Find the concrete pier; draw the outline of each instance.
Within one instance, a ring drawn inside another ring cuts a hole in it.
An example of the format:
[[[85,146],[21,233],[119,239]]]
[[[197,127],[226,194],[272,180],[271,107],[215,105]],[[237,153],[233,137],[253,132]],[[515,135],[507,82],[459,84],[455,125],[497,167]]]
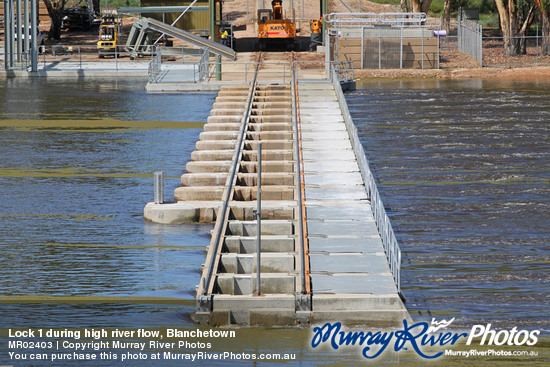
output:
[[[403,319],[409,317],[399,293],[400,252],[385,213],[339,85],[324,74],[307,70],[308,79],[290,82],[284,79],[238,86],[222,86],[181,180],[181,186],[174,191],[175,203],[161,204],[148,203],[144,211],[145,218],[155,222],[172,224],[193,221],[216,222],[197,290],[197,310],[193,317],[198,322],[214,326],[231,324],[248,325],[292,325],[336,321],[374,325],[400,325]],[[261,141],[261,250],[257,252],[258,226],[256,211],[258,204],[258,145]],[[257,285],[258,255],[260,255],[259,290]]]

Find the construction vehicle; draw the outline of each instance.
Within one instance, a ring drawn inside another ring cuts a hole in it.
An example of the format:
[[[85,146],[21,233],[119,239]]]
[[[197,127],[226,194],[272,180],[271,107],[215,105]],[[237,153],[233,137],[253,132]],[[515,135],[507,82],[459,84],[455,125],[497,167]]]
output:
[[[317,48],[317,46],[322,44],[322,26],[323,20],[321,17],[320,19],[312,20],[310,22],[310,28],[311,32],[310,41],[310,51],[315,51]]]
[[[102,58],[106,55],[116,55],[116,50],[118,43],[118,39],[120,32],[120,23],[117,19],[113,14],[109,14],[103,16],[102,22],[99,28],[99,39],[97,45],[99,58]]]
[[[258,32],[259,46],[260,50],[266,50],[269,44],[281,43],[286,45],[288,49],[293,49],[296,35],[296,28],[295,21],[287,18],[283,14],[282,0],[272,0],[272,9],[258,9]]]
[[[87,30],[91,29],[94,24],[97,25],[97,23],[95,23],[96,13],[94,9],[93,2],[92,0],[82,0],[80,1],[74,1],[73,4],[74,6],[67,8],[63,11],[62,28],[70,30],[79,29]]]

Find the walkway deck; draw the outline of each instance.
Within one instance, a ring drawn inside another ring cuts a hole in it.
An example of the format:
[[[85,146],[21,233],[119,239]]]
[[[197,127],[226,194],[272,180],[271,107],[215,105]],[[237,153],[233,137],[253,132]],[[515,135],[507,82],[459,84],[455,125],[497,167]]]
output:
[[[339,85],[326,79],[299,81],[294,85],[287,80],[265,80],[272,71],[256,74],[263,81],[252,87],[222,87],[182,180],[182,187],[175,190],[176,204],[147,204],[144,217],[155,222],[174,223],[185,221],[217,221],[197,291],[196,321],[213,325],[237,324],[254,325],[288,325],[338,321],[349,323],[390,324],[398,325],[409,315],[398,293],[398,277],[389,264],[394,248],[389,247],[387,232],[381,237],[371,204],[371,196],[375,195],[372,182],[364,183],[370,176],[363,152],[348,114]],[[261,289],[261,295],[256,295],[257,227],[254,214],[257,204],[258,142],[262,142]],[[301,211],[305,216],[305,227],[301,226]],[[373,210],[380,217],[380,206]],[[227,211],[222,205],[227,199]]]

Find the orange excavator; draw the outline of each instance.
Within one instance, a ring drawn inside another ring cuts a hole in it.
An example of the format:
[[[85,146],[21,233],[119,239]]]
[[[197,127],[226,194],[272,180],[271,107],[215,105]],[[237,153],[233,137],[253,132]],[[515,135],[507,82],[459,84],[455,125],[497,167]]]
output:
[[[272,9],[258,9],[258,37],[260,50],[266,50],[269,45],[277,43],[286,45],[289,50],[294,48],[296,33],[295,21],[287,18],[283,14],[282,0],[272,0]]]

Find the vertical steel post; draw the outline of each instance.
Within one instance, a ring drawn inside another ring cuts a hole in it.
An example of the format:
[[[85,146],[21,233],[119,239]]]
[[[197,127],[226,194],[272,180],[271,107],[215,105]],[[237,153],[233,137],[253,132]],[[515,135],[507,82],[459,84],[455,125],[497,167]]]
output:
[[[29,34],[30,36],[29,27],[29,0],[24,0],[24,8],[23,12],[24,20],[24,52],[28,54],[29,53],[30,43]]]
[[[401,28],[401,37],[399,49],[399,69],[403,69],[403,28]],[[422,37],[424,37],[424,33],[422,33]]]
[[[3,0],[4,10],[4,65],[5,69],[9,69],[9,23],[8,19],[9,15],[9,4],[7,0]]]
[[[154,203],[156,204],[160,204],[164,203],[164,186],[163,171],[155,171],[154,174]]]
[[[364,64],[364,51],[365,53],[364,46],[364,32],[365,28],[364,26],[360,29],[362,30],[361,35],[361,67],[362,69],[365,67]]]
[[[38,33],[37,18],[37,0],[31,0],[31,32],[32,36],[31,41],[31,72],[35,72],[39,69],[37,68],[38,62],[37,36]]]
[[[257,209],[256,213],[257,227],[257,243],[256,250],[257,258],[256,265],[257,269],[256,284],[256,295],[260,295],[261,293],[260,279],[261,273],[261,177],[262,147],[262,143],[260,142],[257,149]]]
[[[421,30],[422,36],[422,48],[421,50],[422,54],[422,58],[421,62],[422,66],[422,69],[424,69],[424,53],[425,55],[424,48],[424,31],[423,29]]]
[[[14,38],[14,11],[13,0],[8,0],[6,9],[5,7],[5,12],[4,21],[7,25],[7,31],[5,35],[5,46],[8,50],[8,68],[12,68],[14,65],[15,41]]]
[[[536,32],[536,65],[540,64],[539,63],[539,39],[538,41],[539,33],[538,25],[537,23]]]
[[[379,69],[381,69],[381,30],[379,27],[379,34],[378,51]]]
[[[21,1],[23,0],[15,0],[17,5],[17,28],[16,32],[17,36],[17,52],[16,59],[17,57],[17,62],[21,62],[22,48],[23,43],[22,40],[22,30],[23,32],[22,25],[22,6]]]

